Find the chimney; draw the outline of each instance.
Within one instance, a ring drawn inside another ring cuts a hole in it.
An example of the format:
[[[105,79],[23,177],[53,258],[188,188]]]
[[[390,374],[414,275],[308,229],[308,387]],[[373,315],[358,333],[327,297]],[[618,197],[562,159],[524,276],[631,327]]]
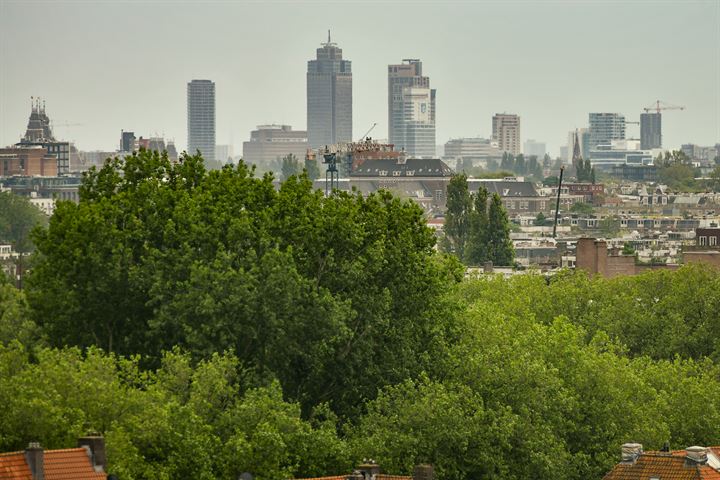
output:
[[[380,473],[380,468],[378,464],[373,460],[371,459],[366,461],[362,464],[357,467],[357,471],[361,474],[364,480],[375,480],[377,475]]]
[[[434,469],[432,465],[428,464],[421,464],[416,466],[415,467],[413,473],[412,480],[434,480]]]
[[[106,457],[104,440],[103,436],[96,435],[83,437],[78,439],[78,447],[83,447],[87,449],[91,462],[96,472],[104,472],[106,465]]]
[[[636,443],[624,443],[621,448],[621,463],[630,464],[634,464],[638,458],[643,452],[643,448],[642,444]]]
[[[686,448],[686,464],[691,465],[695,464],[699,465],[703,465],[707,463],[708,457],[707,448],[700,446],[691,446]]]
[[[32,476],[32,480],[44,480],[44,451],[38,442],[30,442],[28,446],[25,450],[25,459],[30,469]]]

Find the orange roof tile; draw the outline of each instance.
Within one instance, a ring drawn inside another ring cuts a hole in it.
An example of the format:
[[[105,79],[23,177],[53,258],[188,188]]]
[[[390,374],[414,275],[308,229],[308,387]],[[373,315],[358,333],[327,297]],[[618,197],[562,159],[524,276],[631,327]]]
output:
[[[24,452],[13,452],[11,453],[0,454],[0,480],[32,480],[30,469],[25,461]]]
[[[664,453],[660,452],[643,452],[634,463],[618,463],[602,480],[647,480],[653,478],[658,478],[662,480],[720,480],[720,472],[707,465],[686,465],[685,450]],[[714,452],[718,447],[711,447]]]
[[[297,480],[345,480],[346,476],[327,476],[325,477],[320,477],[301,479],[294,479]]]
[[[44,465],[45,463],[45,480],[106,480],[107,474],[100,472],[96,472],[85,448],[72,448],[74,449],[54,450],[45,451]]]
[[[44,450],[44,474],[45,480],[107,480],[107,474],[95,471],[85,448],[72,448],[74,449],[50,450]],[[0,480],[33,480],[30,470],[25,460],[23,451],[0,454]]]

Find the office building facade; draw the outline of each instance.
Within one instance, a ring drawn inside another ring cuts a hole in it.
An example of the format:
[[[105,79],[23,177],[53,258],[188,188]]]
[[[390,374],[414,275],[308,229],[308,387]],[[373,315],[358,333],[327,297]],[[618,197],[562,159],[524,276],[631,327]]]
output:
[[[292,129],[291,125],[260,125],[251,134],[250,140],[243,143],[243,159],[245,163],[257,165],[264,168],[277,167],[282,158],[290,154],[294,155],[298,160],[303,161],[309,147],[308,132]]]
[[[610,145],[613,140],[624,140],[626,131],[625,117],[618,113],[589,113],[589,141],[588,150],[594,150],[600,145]]]
[[[514,155],[521,154],[521,144],[520,117],[515,114],[498,113],[493,116],[492,124],[493,140],[497,143],[500,150]]]
[[[536,141],[532,139],[529,139],[523,143],[523,152],[525,157],[534,156],[538,158],[542,159],[546,153],[546,144],[543,142]]]
[[[316,59],[308,61],[307,76],[307,132],[308,140],[312,148],[318,148],[328,145],[352,141],[352,80],[351,61],[342,59],[342,49],[332,42],[328,32],[328,41],[316,50]]]
[[[395,150],[404,150],[411,157],[421,157],[430,158],[435,156],[436,150],[435,138],[436,96],[436,90],[430,88],[430,78],[422,75],[422,62],[418,59],[403,59],[402,64],[388,65],[388,114],[389,142],[395,146]]]
[[[661,113],[656,112],[650,113],[649,112],[640,114],[640,126],[641,148],[644,149],[662,148],[661,116]]]
[[[216,131],[215,94],[215,83],[209,80],[193,80],[187,84],[187,117],[188,153],[194,155],[199,150],[206,162],[215,160]]]

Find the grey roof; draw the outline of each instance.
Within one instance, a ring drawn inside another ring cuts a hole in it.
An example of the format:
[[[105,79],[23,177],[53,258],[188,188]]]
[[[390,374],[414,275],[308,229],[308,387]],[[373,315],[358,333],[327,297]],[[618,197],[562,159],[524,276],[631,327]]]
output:
[[[449,167],[440,159],[409,158],[403,163],[399,163],[397,159],[368,159],[354,170],[351,174],[352,177],[445,177],[453,175],[453,170]]]
[[[469,188],[471,192],[476,192],[481,184],[488,190],[490,194],[496,193],[502,197],[537,197],[539,195],[532,182],[526,181],[484,180],[472,179],[468,179]]]

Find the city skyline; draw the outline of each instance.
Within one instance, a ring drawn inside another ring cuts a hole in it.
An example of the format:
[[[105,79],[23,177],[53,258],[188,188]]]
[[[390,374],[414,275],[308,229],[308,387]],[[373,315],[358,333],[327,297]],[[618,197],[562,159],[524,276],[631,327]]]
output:
[[[663,148],[679,148],[683,142],[710,146],[720,140],[720,12],[718,2],[661,2],[648,9],[645,2],[614,3],[504,2],[434,4],[422,3],[423,8],[408,12],[404,2],[368,4],[385,10],[381,17],[367,10],[368,3],[344,2],[333,4],[184,3],[169,9],[167,2],[150,2],[138,17],[130,17],[132,2],[21,2],[1,0],[0,9],[0,146],[16,143],[24,131],[30,95],[45,97],[58,139],[74,141],[83,151],[116,147],[118,130],[132,124],[135,130],[162,135],[185,147],[185,84],[193,78],[207,78],[217,83],[217,144],[232,144],[237,152],[256,125],[275,123],[306,129],[305,69],[308,56],[323,41],[328,27],[347,58],[353,59],[354,133],[355,140],[374,123],[379,123],[371,136],[387,139],[387,66],[403,58],[421,58],[441,95],[436,124],[437,144],[465,136],[491,137],[491,116],[498,112],[516,112],[523,120],[521,143],[530,137],[547,144],[549,153],[555,157],[569,130],[586,127],[589,112],[617,112],[636,122],[645,108],[657,99],[685,106],[686,110],[663,114]],[[262,22],[248,22],[243,29],[232,28],[232,22],[242,17],[271,15],[279,28],[263,28]],[[60,59],[49,76],[46,63],[27,60],[44,57],[48,43]],[[408,36],[397,35],[399,17],[427,34]],[[218,24],[193,36],[183,32],[203,19],[211,18]],[[627,137],[640,138],[639,126],[628,126]],[[125,35],[124,20],[133,22],[134,35]],[[440,28],[452,19],[452,29],[440,35]],[[368,21],[373,21],[373,35],[364,34]],[[58,22],[37,22],[44,15],[54,17]],[[64,29],[70,20],[83,29]],[[501,32],[506,37],[502,44],[495,42]],[[340,21],[350,15],[354,22]],[[108,25],[107,17],[119,20]],[[138,54],[123,57],[128,50]]]

